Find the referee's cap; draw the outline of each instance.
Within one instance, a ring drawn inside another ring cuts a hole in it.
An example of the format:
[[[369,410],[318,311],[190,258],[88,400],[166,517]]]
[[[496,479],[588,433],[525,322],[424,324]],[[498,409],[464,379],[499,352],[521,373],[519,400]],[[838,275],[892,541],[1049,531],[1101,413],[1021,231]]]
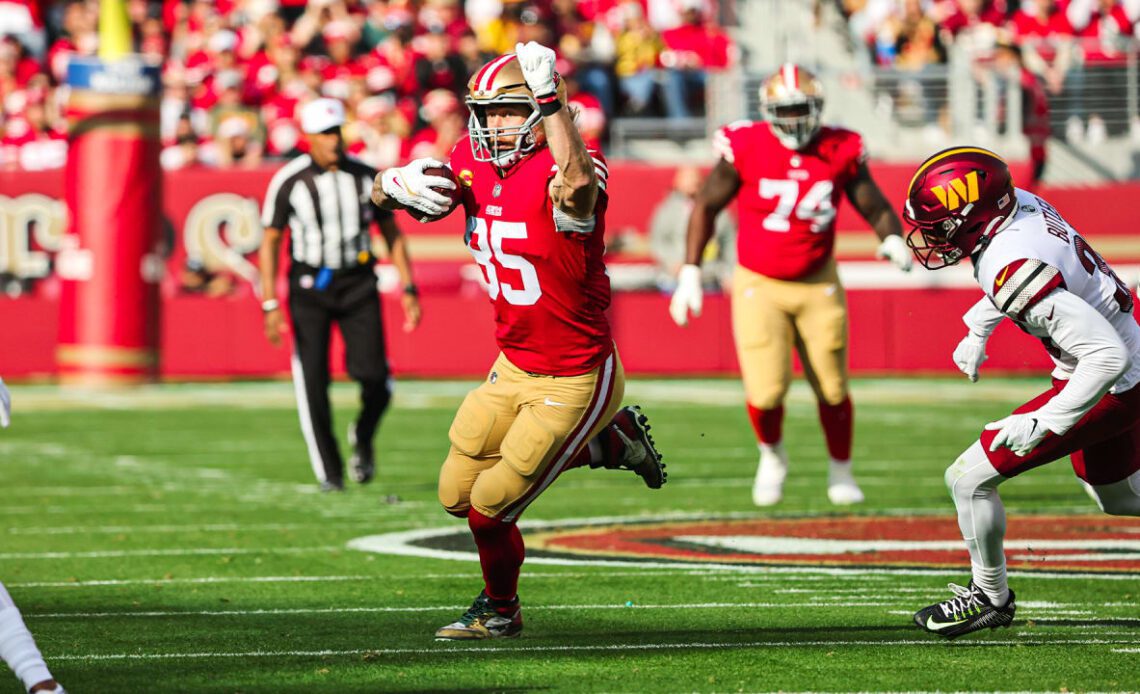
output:
[[[309,134],[318,134],[343,125],[345,121],[345,111],[343,103],[337,99],[325,98],[320,98],[309,102],[302,107],[300,117],[302,131]]]

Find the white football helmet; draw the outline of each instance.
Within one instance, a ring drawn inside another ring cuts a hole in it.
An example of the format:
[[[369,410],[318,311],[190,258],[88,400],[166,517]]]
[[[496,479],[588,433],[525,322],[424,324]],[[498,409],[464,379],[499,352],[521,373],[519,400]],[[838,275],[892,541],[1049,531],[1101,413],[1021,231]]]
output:
[[[772,125],[773,132],[785,147],[797,150],[807,145],[814,137],[820,128],[824,101],[822,85],[812,73],[792,63],[785,63],[777,72],[764,81],[759,92],[761,113]]]

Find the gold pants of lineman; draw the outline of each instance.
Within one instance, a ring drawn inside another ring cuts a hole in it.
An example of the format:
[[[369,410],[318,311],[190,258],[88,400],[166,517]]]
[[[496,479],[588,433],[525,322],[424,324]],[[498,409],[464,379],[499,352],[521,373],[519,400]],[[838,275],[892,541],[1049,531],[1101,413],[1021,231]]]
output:
[[[791,381],[793,347],[798,353],[807,378],[818,399],[832,405],[841,403],[848,395],[847,338],[847,314],[845,292],[839,281],[835,259],[831,258],[822,268],[806,277],[793,281],[773,279],[737,265],[732,283],[732,319],[737,352],[748,402],[757,409],[773,409],[783,402]]]

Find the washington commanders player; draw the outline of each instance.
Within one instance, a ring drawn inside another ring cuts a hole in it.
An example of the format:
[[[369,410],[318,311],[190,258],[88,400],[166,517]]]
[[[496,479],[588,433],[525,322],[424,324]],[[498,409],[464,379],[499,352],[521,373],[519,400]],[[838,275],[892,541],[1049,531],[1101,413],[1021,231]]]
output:
[[[1007,164],[995,153],[976,147],[958,147],[937,153],[920,166],[910,183],[903,217],[912,228],[906,240],[921,263],[932,270],[955,264],[969,256],[985,296],[962,317],[969,331],[953,354],[954,361],[971,380],[976,380],[990,333],[1006,318],[1041,341],[1055,362],[1052,387],[1000,420],[986,425],[979,438],[946,471],[945,480],[957,508],[959,524],[971,558],[972,579],[966,587],[949,584],[955,597],[920,610],[913,616],[920,628],[951,638],[981,629],[1010,625],[1015,613],[1014,593],[1008,589],[1003,541],[1006,519],[997,486],[1018,474],[1069,455],[1075,472],[1105,514],[1140,516],[1140,328],[1133,314],[1134,299],[1127,287],[1081,235],[1046,200],[1014,186]]]
[[[780,502],[788,465],[782,434],[783,402],[791,382],[791,350],[796,349],[818,402],[818,411],[830,457],[828,496],[833,504],[855,504],[865,497],[852,476],[850,458],[853,429],[852,406],[848,391],[846,301],[833,255],[836,209],[844,193],[881,238],[878,253],[906,272],[913,262],[901,235],[901,224],[870,174],[861,137],[853,131],[821,126],[822,85],[808,70],[787,63],[761,85],[760,100],[765,122],[737,121],[717,131],[712,144],[720,158],[699,193],[689,221],[686,258],[669,308],[674,321],[682,327],[701,312],[702,294],[699,265],[717,214],[735,198],[739,198],[738,266],[732,280],[732,318],[737,352],[745,388],[748,413],[759,443],[760,460],[753,488],[753,502],[760,507]]]
[[[582,466],[633,469],[653,489],[666,482],[664,467],[648,433],[647,419],[634,407],[619,408],[624,390],[624,375],[604,312],[610,301],[610,287],[603,263],[607,167],[601,155],[585,148],[566,105],[565,89],[554,69],[555,53],[532,41],[487,63],[468,82],[469,134],[456,145],[450,164],[462,183],[467,248],[482,269],[495,314],[500,353],[484,383],[469,393],[457,412],[449,434],[451,448],[440,472],[439,499],[448,512],[467,519],[479,552],[486,587],[462,618],[437,630],[437,639],[478,639],[519,636],[523,625],[516,588],[525,548],[516,521],[529,504],[565,470]],[[440,162],[421,159],[379,175],[372,196],[377,205],[390,209],[414,208],[433,216],[445,211],[449,199],[430,188],[451,186],[447,178],[424,175],[424,169]]]

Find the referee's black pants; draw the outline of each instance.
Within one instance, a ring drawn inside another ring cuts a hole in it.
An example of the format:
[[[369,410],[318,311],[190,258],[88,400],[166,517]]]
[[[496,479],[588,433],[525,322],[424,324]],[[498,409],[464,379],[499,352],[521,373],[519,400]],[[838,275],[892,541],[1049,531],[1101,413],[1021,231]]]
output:
[[[319,481],[343,485],[344,466],[337,440],[332,428],[332,417],[328,391],[330,380],[329,348],[332,322],[338,323],[346,348],[346,368],[349,376],[361,385],[361,411],[353,426],[359,446],[370,447],[381,418],[391,399],[390,373],[386,357],[380,303],[374,273],[370,265],[336,272],[325,288],[319,288],[318,269],[294,263],[290,270],[289,302],[294,340],[292,370],[300,421],[314,473]]]

